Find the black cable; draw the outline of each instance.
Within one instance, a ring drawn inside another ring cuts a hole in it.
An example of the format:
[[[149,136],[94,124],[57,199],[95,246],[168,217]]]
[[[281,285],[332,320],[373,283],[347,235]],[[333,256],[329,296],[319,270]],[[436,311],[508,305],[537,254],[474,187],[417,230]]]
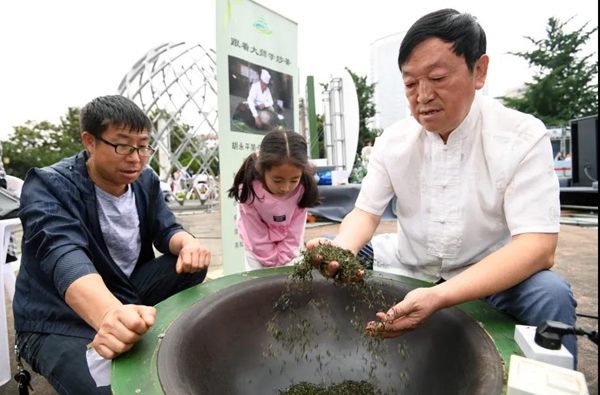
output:
[[[589,314],[585,313],[576,313],[577,316],[580,317],[594,319],[598,320],[598,316],[596,315]]]
[[[573,334],[586,336],[589,339],[597,345],[598,345],[598,336],[597,331],[588,331],[583,329],[579,327],[574,327]]]
[[[596,330],[588,331],[582,328],[556,321],[548,320],[537,326],[534,340],[538,345],[547,349],[556,350],[560,349],[562,341],[562,337],[565,335],[572,335],[585,336],[598,346],[598,335]]]
[[[588,169],[592,167],[588,165],[587,164],[584,168],[584,172],[585,174],[591,181],[596,182],[597,180],[592,177],[588,172]]]

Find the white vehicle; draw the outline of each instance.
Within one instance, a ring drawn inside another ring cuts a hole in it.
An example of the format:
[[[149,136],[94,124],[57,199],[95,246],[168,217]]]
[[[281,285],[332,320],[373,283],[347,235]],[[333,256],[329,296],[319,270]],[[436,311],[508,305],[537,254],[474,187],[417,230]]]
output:
[[[190,199],[193,192],[197,196],[201,204],[205,204],[209,199],[214,199],[213,195],[214,195],[211,191],[212,188],[211,177],[205,173],[201,173],[196,175],[193,180],[193,188],[188,194],[187,198]]]
[[[160,189],[163,195],[165,202],[170,202],[174,200],[175,200],[170,184],[162,180],[160,180]],[[149,168],[156,174],[156,172],[148,165],[146,166]],[[157,176],[158,178],[158,173]]]
[[[166,202],[170,202],[175,200],[175,198],[173,195],[170,184],[161,180],[160,183],[160,189]]]
[[[197,194],[201,204],[205,204],[209,197],[209,189],[210,189],[207,183],[203,181],[199,181],[195,186],[196,194]]]

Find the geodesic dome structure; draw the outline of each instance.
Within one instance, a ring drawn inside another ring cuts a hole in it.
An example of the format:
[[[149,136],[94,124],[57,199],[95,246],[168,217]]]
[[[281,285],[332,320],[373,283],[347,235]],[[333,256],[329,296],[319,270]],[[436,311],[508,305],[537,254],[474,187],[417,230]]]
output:
[[[118,93],[131,99],[147,113],[155,127],[151,137],[156,151],[149,163],[158,173],[162,181],[168,183],[172,183],[174,173],[181,175],[186,179],[192,178],[196,175],[206,175],[214,178],[218,175],[217,89],[215,52],[200,45],[182,42],[164,44],[150,50],[136,63],[123,79],[118,88]]]

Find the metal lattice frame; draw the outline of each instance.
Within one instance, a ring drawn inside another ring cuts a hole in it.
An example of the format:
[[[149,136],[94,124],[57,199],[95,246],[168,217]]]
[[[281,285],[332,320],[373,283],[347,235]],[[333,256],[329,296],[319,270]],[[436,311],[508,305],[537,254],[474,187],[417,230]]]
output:
[[[118,93],[131,99],[142,108],[151,119],[155,126],[152,136],[153,143],[157,150],[149,162],[159,170],[159,176],[163,182],[171,183],[174,172],[179,171],[187,177],[189,168],[199,167],[196,174],[205,174],[215,179],[217,175],[213,168],[218,170],[218,112],[215,51],[206,50],[199,44],[188,44],[181,42],[161,45],[147,52],[130,70],[119,85]],[[176,197],[181,204],[194,194],[187,193]],[[188,182],[186,187],[191,189],[193,182]],[[213,194],[213,200],[219,199]]]

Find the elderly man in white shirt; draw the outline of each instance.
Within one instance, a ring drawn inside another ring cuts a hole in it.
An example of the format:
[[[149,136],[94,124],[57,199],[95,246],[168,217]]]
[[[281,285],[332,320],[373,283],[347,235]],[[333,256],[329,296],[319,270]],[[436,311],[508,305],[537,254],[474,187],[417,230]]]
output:
[[[496,101],[475,93],[484,86],[489,60],[486,51],[486,34],[473,16],[448,9],[426,14],[410,28],[401,44],[398,61],[413,118],[402,121],[389,128],[377,139],[355,208],[345,218],[333,243],[348,249],[361,257],[374,256],[374,269],[408,276],[436,283],[434,287],[414,289],[399,303],[386,312],[377,313],[378,322],[369,323],[368,331],[384,337],[395,337],[416,328],[432,314],[441,309],[476,299],[482,299],[527,325],[536,326],[548,319],[574,326],[576,304],[568,283],[552,271],[560,224],[559,182],[554,171],[552,149],[549,136],[543,123],[532,116],[508,109]],[[397,198],[398,233],[372,238],[385,208],[395,194]],[[562,339],[566,348],[577,358],[577,338],[571,335]],[[323,274],[332,277],[339,267],[338,262],[330,262]],[[320,238],[309,241],[307,248],[329,240]]]
[[[259,110],[273,110],[274,102],[268,85],[271,79],[270,73],[263,68],[260,75],[260,79],[252,84],[247,100],[248,107],[251,112],[254,119],[256,128],[261,130],[262,126],[262,122],[258,113]]]

